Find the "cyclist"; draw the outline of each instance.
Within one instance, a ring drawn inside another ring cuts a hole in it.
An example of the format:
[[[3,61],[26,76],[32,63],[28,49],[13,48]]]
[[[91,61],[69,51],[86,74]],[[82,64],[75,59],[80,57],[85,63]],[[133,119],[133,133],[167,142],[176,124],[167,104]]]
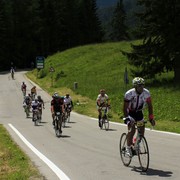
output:
[[[139,77],[135,77],[132,82],[134,87],[126,92],[124,98],[124,102],[123,109],[124,117],[126,117],[125,123],[128,125],[127,142],[127,153],[129,156],[133,156],[132,155],[131,147],[133,143],[133,137],[135,133],[135,126],[134,122],[139,121],[144,121],[143,109],[147,103],[148,107],[149,117],[149,120],[153,127],[154,125],[155,127],[155,122],[153,114],[153,108],[150,93],[146,88],[144,88],[145,83],[143,78]],[[143,127],[140,127],[141,134],[144,135],[145,130],[145,126],[141,126]]]
[[[73,102],[71,96],[67,93],[65,97],[64,98],[65,111],[67,111],[68,107],[71,113],[71,109],[73,108]]]
[[[12,79],[14,79],[14,75],[15,71],[13,67],[11,67],[10,71]]]
[[[29,115],[31,104],[31,99],[28,95],[26,96],[25,97],[23,102],[23,106],[26,113],[27,117],[29,117]]]
[[[34,113],[37,112],[38,114],[38,118],[39,116],[39,104],[40,106],[38,99],[34,99],[36,100],[32,101],[31,105],[32,109],[33,116],[32,117],[32,121],[34,121]]]
[[[27,87],[24,81],[23,83],[22,81],[21,90],[24,96],[26,95],[26,87]]]
[[[62,97],[61,98],[57,92],[55,92],[52,97],[53,99],[51,101],[51,109],[52,117],[53,121],[52,124],[55,125],[55,113],[58,112],[64,113],[64,101]],[[62,134],[62,129],[61,132]]]
[[[44,102],[40,95],[38,95],[37,97],[39,104],[39,108],[40,118],[41,120],[42,112],[42,108],[45,109]]]
[[[102,114],[102,108],[107,106],[110,107],[110,103],[108,95],[105,93],[105,89],[101,89],[100,92],[100,93],[97,97],[96,104],[97,102],[98,117],[99,127],[101,127],[101,123],[100,122]]]
[[[36,86],[33,86],[31,89],[31,94],[32,100],[34,100],[36,95],[37,95]]]

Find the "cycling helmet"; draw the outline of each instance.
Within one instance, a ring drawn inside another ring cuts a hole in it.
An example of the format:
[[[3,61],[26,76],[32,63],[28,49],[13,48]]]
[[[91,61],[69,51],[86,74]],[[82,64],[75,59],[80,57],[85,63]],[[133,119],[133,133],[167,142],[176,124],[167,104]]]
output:
[[[105,89],[101,89],[100,92],[101,93],[105,93]]]
[[[39,99],[41,99],[41,96],[39,95],[36,97]]]
[[[145,83],[144,79],[140,77],[135,77],[132,82],[134,86],[139,85],[144,85]]]
[[[54,98],[58,98],[59,96],[57,92],[56,91],[53,95]]]

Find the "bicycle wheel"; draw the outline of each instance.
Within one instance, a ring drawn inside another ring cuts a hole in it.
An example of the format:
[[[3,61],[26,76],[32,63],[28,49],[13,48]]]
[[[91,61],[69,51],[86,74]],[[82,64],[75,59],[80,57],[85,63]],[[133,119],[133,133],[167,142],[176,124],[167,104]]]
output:
[[[34,125],[37,126],[38,126],[38,119],[36,118],[34,118]]]
[[[103,121],[105,120],[101,119],[100,120],[100,129],[103,129],[103,126],[104,122]]]
[[[34,126],[37,126],[38,124],[37,120],[38,122],[38,119],[37,114],[35,112],[33,116]]]
[[[59,125],[59,120],[56,119],[55,122],[55,133],[58,138],[60,136]]]
[[[67,121],[69,124],[70,120],[70,112],[68,112],[67,115]]]
[[[104,125],[106,132],[109,128],[109,120],[108,119],[104,119]]]
[[[62,117],[62,127],[65,128],[66,124],[66,119],[64,114]]]
[[[121,159],[123,163],[125,166],[129,166],[129,165],[131,162],[132,157],[131,157],[126,153],[127,145],[127,134],[125,133],[123,133],[120,138],[119,148],[120,154]]]
[[[138,157],[141,168],[143,172],[146,172],[148,170],[149,164],[149,150],[147,142],[145,137],[141,137],[141,139],[139,143],[138,153]]]

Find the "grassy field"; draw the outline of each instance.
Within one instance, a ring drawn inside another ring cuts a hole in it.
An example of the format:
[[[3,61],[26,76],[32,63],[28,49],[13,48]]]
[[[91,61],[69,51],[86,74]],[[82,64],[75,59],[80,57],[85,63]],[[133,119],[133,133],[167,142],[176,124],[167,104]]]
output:
[[[32,164],[30,160],[21,150],[18,146],[18,145],[14,143],[5,129],[1,124],[0,126],[0,179],[3,180],[41,180],[45,179],[39,174],[39,172],[36,167]]]
[[[31,72],[27,73],[27,76],[42,87],[46,91],[51,94],[56,91],[61,95],[65,95],[66,92],[69,92],[73,99],[75,106],[74,111],[93,117],[97,117],[96,104],[96,99],[100,89],[104,87],[111,100],[111,104],[112,108],[110,114],[111,121],[122,122],[121,118],[123,114],[122,109],[123,97],[126,90],[132,87],[131,82],[133,78],[130,73],[130,66],[127,62],[126,57],[122,55],[121,50],[130,51],[131,49],[130,42],[120,42],[116,43],[109,43],[89,45],[70,49],[60,53],[57,53],[48,57],[45,61],[45,68],[37,72],[36,69]],[[146,82],[146,88],[150,90],[152,96],[154,108],[154,114],[157,124],[156,129],[160,130],[180,133],[180,105],[179,101],[180,95],[179,86],[175,86],[172,82],[173,72],[158,75],[155,80],[150,80]],[[124,71],[127,66],[130,83],[126,86],[124,83]],[[54,68],[55,72],[48,72],[51,66]],[[74,83],[77,83],[78,88],[74,90]],[[145,108],[145,114],[147,118],[147,111]],[[139,43],[139,41],[135,41],[134,43]]]

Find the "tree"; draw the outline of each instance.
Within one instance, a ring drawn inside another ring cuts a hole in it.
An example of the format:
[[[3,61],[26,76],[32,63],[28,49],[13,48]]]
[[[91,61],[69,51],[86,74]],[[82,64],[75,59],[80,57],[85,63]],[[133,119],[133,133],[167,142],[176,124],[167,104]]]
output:
[[[136,66],[136,69],[132,73],[136,76],[143,76],[149,78],[154,78],[156,74],[159,74],[166,71],[174,70],[174,78],[177,83],[180,78],[180,40],[179,42],[180,36],[180,1],[176,0],[168,0],[165,2],[162,0],[138,0],[138,4],[143,7],[143,11],[136,14],[140,21],[139,34],[138,32],[139,37],[143,38],[142,44],[138,45],[132,45],[132,52],[128,53],[129,52],[122,52],[127,56],[129,60],[130,64]]]
[[[78,16],[79,22],[79,28],[81,36],[80,35],[81,44],[86,44],[93,43],[102,42],[103,33],[101,25],[101,21],[100,23],[97,13],[97,11],[96,0],[80,0],[79,3],[79,18]]]
[[[129,38],[127,31],[128,29],[126,25],[126,13],[124,9],[123,0],[119,0],[117,3],[117,5],[114,11],[112,21],[112,32],[111,36],[112,40],[118,41],[125,40]]]
[[[5,5],[5,4],[3,0],[0,0],[0,8],[1,6],[0,13],[0,40],[1,44],[0,53],[0,61],[1,59],[0,66],[1,64],[0,69],[1,71],[5,65],[6,61],[4,61],[6,58],[4,53],[3,52],[5,51],[6,47],[6,41],[5,43],[6,35],[6,29],[7,31],[6,23],[5,18],[6,20]]]

